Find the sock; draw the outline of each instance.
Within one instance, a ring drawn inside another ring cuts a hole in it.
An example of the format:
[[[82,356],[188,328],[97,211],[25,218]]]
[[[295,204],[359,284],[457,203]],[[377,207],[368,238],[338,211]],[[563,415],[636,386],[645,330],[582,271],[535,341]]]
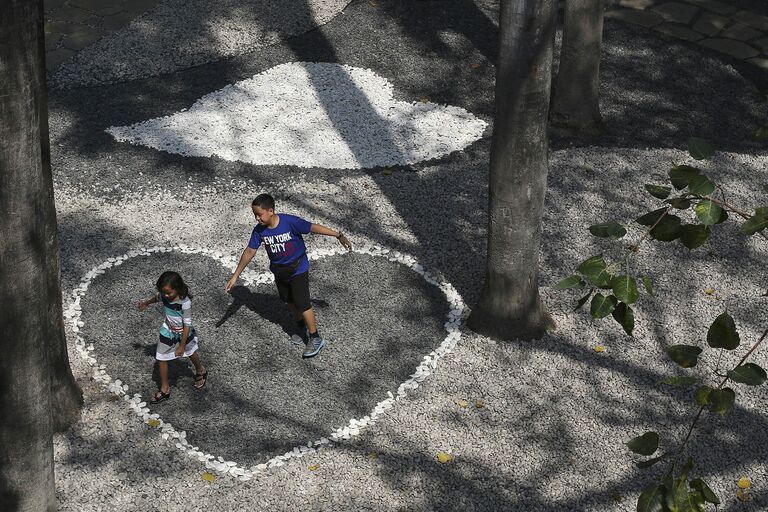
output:
[[[318,338],[319,336],[319,332],[317,331],[313,333],[310,333],[310,338]]]

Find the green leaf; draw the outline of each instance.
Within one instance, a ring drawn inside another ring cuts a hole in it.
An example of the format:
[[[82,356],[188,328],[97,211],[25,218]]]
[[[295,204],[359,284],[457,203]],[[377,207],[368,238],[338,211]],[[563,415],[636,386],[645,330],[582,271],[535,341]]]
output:
[[[680,366],[684,368],[696,367],[698,355],[702,352],[701,348],[695,346],[680,344],[676,345],[672,345],[665,350],[672,360]]]
[[[612,312],[613,317],[622,327],[629,336],[632,336],[632,332],[635,324],[634,319],[634,313],[630,306],[623,302],[620,302]]]
[[[651,280],[648,276],[642,276],[642,281],[644,285],[644,287],[646,291],[649,295],[653,295],[654,293]]]
[[[691,157],[697,160],[702,160],[710,158],[714,153],[714,149],[706,140],[696,137],[690,137],[687,144],[689,153]]]
[[[761,126],[756,129],[753,133],[753,137],[755,140],[759,140],[768,139],[768,126]]]
[[[644,461],[640,461],[636,463],[637,467],[642,469],[650,467],[663,460],[669,457],[669,453],[665,453],[660,456],[649,459]]]
[[[592,298],[590,312],[593,317],[599,319],[605,317],[613,311],[617,303],[616,297],[612,295],[605,296],[600,293],[598,293]]]
[[[685,225],[681,227],[681,234],[680,239],[684,246],[691,250],[699,247],[705,243],[709,237],[711,231],[709,227],[704,225]]]
[[[663,380],[661,383],[675,387],[686,387],[696,383],[698,381],[695,377],[687,376],[675,376]]]
[[[711,405],[711,411],[719,414],[723,416],[731,409],[735,402],[735,393],[733,389],[729,388],[723,388],[721,389],[714,389],[709,394],[709,402]]]
[[[570,288],[581,287],[585,284],[582,280],[580,276],[576,275],[572,275],[556,283],[553,288],[557,290],[570,289]]]
[[[626,443],[630,450],[635,453],[646,456],[652,455],[658,448],[659,442],[659,436],[657,432],[650,431],[631,439],[631,440]]]
[[[706,483],[702,479],[698,478],[691,481],[690,484],[691,488],[698,490],[702,496],[707,502],[717,505],[721,503],[718,497]]]
[[[650,236],[655,239],[661,241],[670,242],[679,238],[682,232],[681,227],[681,219],[674,215],[666,215],[663,219],[662,218],[650,232]]]
[[[576,269],[583,274],[592,284],[598,287],[608,287],[610,282],[611,277],[607,270],[607,267],[601,255],[597,255],[586,260]]]
[[[589,299],[593,292],[592,288],[586,295],[585,295],[581,298],[580,298],[575,307],[574,310],[575,311],[579,310]]]
[[[768,227],[768,214],[765,213],[768,208],[763,207],[756,209],[754,217],[753,216],[743,223],[740,229],[743,234],[750,236]]]
[[[680,485],[675,494],[674,502],[676,507],[674,510],[677,512],[705,512],[705,501],[702,495],[697,491],[689,491],[687,486],[683,485]]]
[[[663,485],[657,484],[652,484],[652,485],[644,489],[639,498],[637,504],[637,512],[664,512],[664,506],[666,489]]]
[[[664,207],[645,214],[635,220],[635,222],[645,226],[651,226],[656,223],[663,213],[669,209],[666,207]]]
[[[689,456],[686,462],[681,471],[679,479],[680,484],[684,484],[687,480],[688,475],[693,468],[693,459]]]
[[[706,406],[709,402],[709,398],[711,393],[714,389],[708,386],[700,386],[696,391],[695,396],[696,402],[701,406]]]
[[[728,214],[725,209],[722,209],[721,207],[721,214],[718,220],[717,220],[716,224],[719,224],[726,221],[728,218]]]
[[[746,363],[735,368],[727,372],[727,376],[732,380],[736,382],[752,386],[762,385],[768,378],[765,370],[758,365],[753,363]]]
[[[726,311],[718,316],[715,321],[711,324],[707,334],[707,342],[711,348],[723,348],[727,350],[734,350],[740,345],[740,338],[733,319]]]
[[[691,200],[686,198],[678,197],[677,198],[669,199],[664,202],[670,204],[674,208],[684,210],[691,206]]]
[[[604,238],[611,238],[618,239],[624,236],[627,232],[624,227],[616,222],[610,222],[598,224],[589,227],[590,233],[594,236]]]
[[[670,195],[671,191],[671,187],[662,186],[650,184],[646,184],[645,188],[648,192],[648,193],[657,198],[664,200]]]
[[[698,203],[695,210],[697,216],[702,223],[706,225],[711,225],[719,223],[723,212],[722,208],[711,201],[707,200],[703,200]]]
[[[707,196],[711,194],[715,190],[716,186],[709,178],[704,175],[700,175],[693,178],[689,181],[689,191],[690,193],[702,196]]]
[[[701,170],[692,166],[682,165],[675,165],[669,172],[670,181],[676,189],[680,190],[688,186],[691,180],[695,178],[701,174]]]
[[[610,284],[613,292],[617,299],[628,304],[634,303],[639,297],[639,292],[637,288],[635,279],[633,277],[625,275],[622,275],[613,277]]]

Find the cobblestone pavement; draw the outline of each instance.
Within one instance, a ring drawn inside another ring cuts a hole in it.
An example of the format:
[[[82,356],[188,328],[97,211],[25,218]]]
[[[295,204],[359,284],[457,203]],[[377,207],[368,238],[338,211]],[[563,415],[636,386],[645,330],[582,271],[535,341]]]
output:
[[[49,71],[54,69],[65,60],[103,36],[121,29],[137,16],[155,7],[160,0],[45,0],[45,10],[46,64]]]
[[[713,0],[666,1],[662,0],[617,0],[615,8],[606,12],[605,17],[645,27],[676,38],[695,43],[720,53],[739,59],[768,70],[768,17],[742,10],[733,5]]]

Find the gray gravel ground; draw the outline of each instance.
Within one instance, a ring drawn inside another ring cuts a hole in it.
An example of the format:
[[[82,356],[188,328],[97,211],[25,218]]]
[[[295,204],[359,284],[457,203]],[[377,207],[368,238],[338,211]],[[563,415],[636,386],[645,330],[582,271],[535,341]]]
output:
[[[182,360],[169,364],[173,399],[149,408],[178,429],[186,431],[188,441],[218,456],[250,466],[327,435],[353,418],[362,418],[412,373],[421,359],[443,341],[448,310],[444,295],[407,267],[381,258],[356,254],[331,257],[313,262],[311,287],[322,335],[327,339],[327,346],[318,357],[306,361],[300,357],[305,345],[295,346],[289,337],[296,332],[292,318],[278,298],[273,284],[261,284],[257,287],[237,286],[228,297],[222,288],[231,273],[217,261],[205,256],[164,255],[137,257],[97,279],[81,302],[84,311],[82,336],[95,341],[95,357],[109,368],[111,374],[148,399],[156,388],[150,380],[152,373],[160,318],[160,306],[140,313],[133,303],[152,295],[152,282],[165,268],[180,271],[193,291],[193,317],[201,348],[199,353],[211,376],[202,392],[192,388],[194,368]],[[123,326],[119,331],[110,327],[116,324]]]
[[[74,351],[70,358],[87,397],[82,421],[54,443],[61,510],[319,509],[324,510],[633,510],[637,495],[662,469],[638,470],[623,442],[649,429],[659,429],[664,448],[681,438],[694,411],[691,392],[658,386],[659,380],[682,372],[662,354],[665,346],[677,343],[703,344],[707,326],[725,307],[734,317],[745,342],[754,341],[768,320],[763,296],[766,244],[738,236],[735,224],[721,225],[708,245],[691,253],[678,244],[646,246],[635,264],[653,276],[658,295],[638,303],[635,338],[627,338],[612,322],[594,322],[570,311],[577,296],[548,288],[591,254],[619,255],[609,243],[589,237],[585,226],[610,219],[627,220],[653,205],[641,185],[661,180],[670,164],[689,161],[681,149],[687,136],[703,131],[723,149],[707,167],[711,176],[724,184],[732,201],[747,207],[765,203],[759,186],[768,155],[744,135],[766,116],[752,83],[728,65],[681,46],[609,22],[605,37],[604,112],[614,134],[606,147],[571,147],[559,140],[552,155],[541,262],[542,295],[559,329],[538,342],[498,343],[466,331],[457,347],[425,382],[357,438],[267,471],[248,483],[222,476],[210,485],[201,479],[202,464],[178,451],[89,378],[90,370]],[[222,161],[179,157],[112,142],[103,128],[175,112],[209,91],[290,60],[325,60],[372,68],[395,83],[395,96],[457,105],[491,122],[493,66],[493,5],[434,2],[383,3],[355,2],[324,28],[249,55],[151,80],[91,89],[54,93],[50,103],[62,253],[62,278],[66,295],[95,264],[139,246],[187,243],[238,255],[253,225],[249,204],[254,194],[268,189],[278,197],[278,208],[345,231],[357,246],[374,243],[412,254],[428,267],[438,269],[471,306],[478,298],[483,275],[488,138],[441,160],[384,172],[261,167]],[[436,333],[443,320],[445,302],[417,280],[398,290],[399,271],[382,262],[353,271],[340,284],[340,255],[315,262],[315,293],[333,308],[357,294],[354,283],[394,317],[381,316],[379,328],[414,351],[382,366],[361,342],[344,347],[347,363],[368,372],[361,376],[395,391],[397,378],[438,336],[401,342],[409,328]],[[766,388],[737,387],[738,405],[725,419],[706,416],[702,432],[694,438],[696,469],[724,499],[723,510],[767,510],[768,446],[765,410]],[[150,258],[120,267],[98,279],[83,301],[84,319],[97,327],[97,302],[113,303],[135,332],[144,329],[150,346],[159,320],[155,311],[138,316],[125,289],[149,291],[157,272]],[[98,335],[116,347],[98,354],[112,374],[122,373],[149,392],[151,358],[130,345],[140,340],[120,327],[119,332]],[[216,426],[227,420],[214,408],[196,414],[197,423],[181,426],[190,410],[178,408],[175,423],[214,446],[247,456],[276,437],[227,438]],[[342,383],[352,375],[335,358],[344,332],[375,332],[365,309],[333,315],[320,306],[321,325],[333,343],[314,364],[337,368]],[[186,256],[168,264],[188,266],[197,280],[196,318],[229,305],[216,286],[225,275],[201,257]],[[246,335],[259,327],[277,348],[288,335],[267,320],[244,321],[251,311],[241,308],[221,328]],[[217,329],[202,323],[202,354],[214,364],[243,367],[236,354],[217,349]],[[346,388],[344,403],[302,413],[336,426],[335,417],[370,395]],[[286,344],[277,370],[297,376],[289,391],[299,388],[299,369],[306,366]],[[181,373],[168,406],[179,407],[192,394],[187,374]],[[744,474],[754,482],[752,502],[737,503],[735,481]],[[716,359],[706,350],[696,373],[709,382]],[[334,239],[312,236],[311,248],[336,247]],[[218,392],[224,372],[218,369],[207,393]],[[279,409],[287,415],[301,414],[298,400]],[[440,450],[456,457],[444,466],[434,459]],[[246,369],[232,374],[229,385],[245,382]],[[399,313],[413,301],[418,319]],[[287,429],[288,445],[298,429]],[[754,361],[766,366],[765,351]],[[263,253],[253,265],[265,265]]]

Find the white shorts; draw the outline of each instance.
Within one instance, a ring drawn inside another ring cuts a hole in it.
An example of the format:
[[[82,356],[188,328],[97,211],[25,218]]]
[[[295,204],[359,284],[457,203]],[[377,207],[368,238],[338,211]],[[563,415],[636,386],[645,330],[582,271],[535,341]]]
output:
[[[156,359],[160,361],[167,361],[177,359],[175,353],[180,343],[176,343],[173,345],[168,345],[162,341],[158,341],[156,355]],[[188,357],[195,353],[198,349],[198,339],[196,335],[194,338],[188,340],[185,346],[183,357]]]

